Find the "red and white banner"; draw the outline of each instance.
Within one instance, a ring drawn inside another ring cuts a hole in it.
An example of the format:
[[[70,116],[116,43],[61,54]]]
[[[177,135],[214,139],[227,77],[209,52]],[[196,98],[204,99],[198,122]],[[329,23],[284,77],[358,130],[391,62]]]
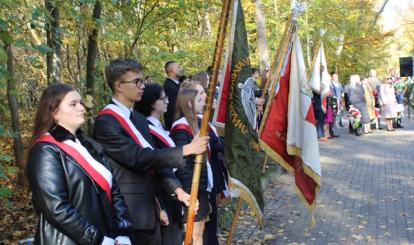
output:
[[[320,45],[313,64],[311,76],[310,81],[311,89],[316,93],[321,96],[322,110],[326,113],[327,103],[327,97],[331,95],[330,86],[331,77],[328,72],[326,59],[324,51],[323,43],[324,42],[320,41]]]
[[[275,83],[276,88],[274,93],[269,96],[271,99],[268,104],[265,113],[261,130],[259,135],[261,148],[278,163],[294,175],[298,194],[309,210],[313,210],[316,202],[316,197],[320,189],[321,177],[320,157],[315,124],[316,124],[313,108],[311,100],[312,96],[312,92],[307,81],[305,65],[299,39],[297,33],[294,33],[287,52],[285,55],[285,63],[280,75],[278,83]]]

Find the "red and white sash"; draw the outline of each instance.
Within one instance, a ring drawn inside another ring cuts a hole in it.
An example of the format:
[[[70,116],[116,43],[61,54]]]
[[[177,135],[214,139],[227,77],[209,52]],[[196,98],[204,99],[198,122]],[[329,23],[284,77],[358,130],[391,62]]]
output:
[[[172,134],[178,130],[183,130],[187,132],[189,134],[193,136],[194,136],[192,129],[185,117],[182,117],[174,122],[172,125],[171,134]],[[210,192],[214,184],[213,181],[213,175],[211,167],[209,160],[211,156],[210,151],[210,145],[208,145],[208,156],[206,159],[207,170],[208,178],[208,182],[207,191]]]
[[[114,117],[126,131],[130,136],[140,147],[153,149],[153,148],[149,142],[145,139],[139,131],[134,125],[127,115],[125,115],[121,109],[121,108],[114,104],[109,104],[98,114],[101,115],[110,115]]]
[[[149,124],[150,131],[151,135],[152,135],[161,141],[169,148],[175,147],[176,146],[174,142],[169,136],[167,133],[169,131],[166,131],[155,126],[151,124]],[[177,168],[173,168],[173,172],[177,172]]]
[[[215,126],[211,123],[209,122],[208,124],[209,130],[213,132],[216,136],[216,137],[220,137]],[[197,117],[202,120],[203,116],[202,114],[198,114]]]
[[[176,146],[174,142],[165,131],[153,125],[149,124],[149,127],[151,135],[152,135],[161,141],[169,148],[175,147]]]
[[[185,117],[182,117],[174,122],[171,129],[170,134],[172,134],[177,130],[183,130],[187,132],[189,134],[193,136],[193,132],[191,127],[187,121]]]
[[[71,140],[67,140],[60,142],[54,139],[54,137],[49,134],[46,134],[38,138],[36,142],[48,142],[53,144],[57,146],[67,154],[73,158],[80,166],[106,193],[109,201],[112,203],[112,196],[111,192],[112,184],[112,173],[104,166],[93,158],[87,150],[79,141],[75,142]]]

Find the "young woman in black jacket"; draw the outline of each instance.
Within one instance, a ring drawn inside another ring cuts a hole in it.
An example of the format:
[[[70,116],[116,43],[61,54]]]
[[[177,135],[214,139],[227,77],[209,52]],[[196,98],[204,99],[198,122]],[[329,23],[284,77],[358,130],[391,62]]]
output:
[[[211,208],[208,220],[205,225],[203,240],[203,244],[214,245],[219,245],[217,234],[218,223],[217,212],[218,201],[223,197],[226,190],[227,190],[228,172],[224,162],[224,139],[219,136],[215,126],[211,123],[209,123],[208,134],[210,138],[209,145],[210,156],[209,161],[211,167],[213,178],[213,187],[210,193],[209,201]],[[188,88],[196,90],[200,96],[206,96],[205,90],[207,89],[209,80],[208,74],[201,72],[193,76],[191,82],[183,83],[182,85],[182,89]],[[202,118],[202,114],[198,114],[199,122]]]
[[[156,178],[158,182],[157,189],[157,196],[163,209],[165,210],[168,216],[168,223],[164,223],[161,228],[162,244],[175,245],[181,245],[184,237],[183,231],[182,202],[186,206],[188,206],[190,201],[190,195],[183,190],[181,183],[175,174],[176,169],[168,168],[164,168],[155,172]],[[166,112],[168,103],[169,103],[168,98],[160,85],[156,84],[146,84],[143,95],[141,100],[135,104],[135,109],[147,118],[151,135],[154,143],[157,149],[168,148],[175,147],[175,143],[170,137],[169,132],[161,122],[161,116]],[[167,185],[165,182],[171,183]]]
[[[181,88],[178,94],[176,105],[176,116],[177,120],[173,123],[171,131],[171,137],[174,141],[176,145],[182,145],[186,144],[192,140],[194,136],[198,134],[199,128],[197,114],[203,113],[203,108],[205,104],[206,94],[199,94],[195,89]],[[205,156],[206,162],[202,167],[200,178],[198,197],[199,207],[195,220],[193,231],[193,244],[198,245],[203,244],[203,235],[205,223],[211,210],[209,202],[209,193],[211,192],[213,185],[213,180],[211,167],[207,159],[209,154]],[[185,167],[177,170],[176,175],[181,182],[184,190],[189,194],[191,191],[192,178],[194,166],[195,155],[186,157],[186,163]],[[185,209],[185,214],[184,221],[186,221],[187,209]]]
[[[35,239],[35,244],[103,244],[107,245],[120,244],[132,244],[128,236],[132,226],[127,215],[127,209],[108,162],[100,146],[89,138],[84,137],[79,129],[84,122],[86,113],[81,96],[74,88],[64,84],[50,85],[43,93],[37,111],[26,171],[32,192],[33,204],[39,219]]]

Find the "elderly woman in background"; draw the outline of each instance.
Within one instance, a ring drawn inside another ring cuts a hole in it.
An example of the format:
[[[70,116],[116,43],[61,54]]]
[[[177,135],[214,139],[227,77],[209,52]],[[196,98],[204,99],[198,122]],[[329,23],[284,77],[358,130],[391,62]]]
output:
[[[382,112],[386,120],[387,130],[388,131],[394,131],[393,125],[393,121],[396,116],[397,118],[397,102],[395,96],[394,85],[393,87],[391,78],[387,78],[381,86],[380,89],[380,99],[382,103],[383,107],[383,108]]]
[[[381,114],[380,94],[381,79],[380,81],[377,77],[377,74],[375,69],[371,69],[369,75],[369,82],[373,90],[373,94],[375,101],[376,121],[376,129],[382,129],[380,124]]]
[[[363,125],[364,133],[369,133],[369,130],[367,124],[369,125],[370,121],[370,118],[368,110],[367,102],[365,98],[365,92],[363,87],[361,83],[360,76],[358,75],[351,75],[350,80],[349,88],[348,92],[350,103],[351,104],[353,105],[360,111],[361,115],[360,123]]]

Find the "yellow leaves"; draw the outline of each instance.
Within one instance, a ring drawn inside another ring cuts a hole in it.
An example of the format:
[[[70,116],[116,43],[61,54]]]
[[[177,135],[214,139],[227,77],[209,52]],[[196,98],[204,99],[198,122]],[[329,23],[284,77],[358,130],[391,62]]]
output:
[[[263,239],[263,243],[264,242],[271,240],[273,240],[277,237],[275,235],[271,234],[266,234]]]
[[[90,109],[94,107],[93,98],[92,96],[88,94],[88,95],[85,96],[85,100],[84,101],[86,107]]]

